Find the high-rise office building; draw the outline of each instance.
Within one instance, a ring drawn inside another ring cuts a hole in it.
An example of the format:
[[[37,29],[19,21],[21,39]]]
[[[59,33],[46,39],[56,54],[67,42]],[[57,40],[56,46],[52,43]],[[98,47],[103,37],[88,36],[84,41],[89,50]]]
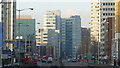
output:
[[[21,50],[22,48],[21,53],[29,53],[29,51],[32,52],[36,52],[34,51],[35,41],[35,19],[32,19],[32,17],[27,15],[21,16],[23,15],[19,16],[22,18],[16,20],[16,40],[20,40],[19,39],[21,40],[20,44],[20,48]],[[18,45],[15,46],[18,47]]]
[[[50,56],[57,57],[58,53],[59,50],[57,49],[59,45],[58,42],[58,37],[60,28],[60,24],[61,14],[60,10],[55,10],[51,11],[47,11],[45,15],[44,16],[44,28],[40,30],[40,32],[36,35],[40,34],[40,36],[35,36],[37,37],[35,38],[40,37],[40,40],[37,44],[37,46],[40,46],[40,48],[38,48],[42,50],[39,50],[41,52],[38,52],[42,54],[40,54],[38,54],[43,56],[45,54],[47,55],[45,56]],[[44,45],[46,47],[46,51],[43,51],[47,53],[43,53],[43,55],[41,51],[43,50],[41,48],[43,47]],[[38,41],[37,39],[36,41]]]
[[[3,32],[2,30],[3,34],[2,40],[3,39],[2,48],[3,50],[2,51],[2,55],[3,59],[2,57],[3,61],[2,60],[3,64],[3,65],[7,63],[6,62],[10,63],[10,61],[3,62],[5,61],[3,60],[9,59],[13,56],[8,56],[11,54],[13,54],[12,50],[13,52],[13,48],[15,40],[15,29],[16,15],[16,0],[0,0],[0,8],[1,6],[0,11],[0,22],[2,22]]]
[[[14,0],[2,0],[1,3],[1,16],[2,14],[1,18],[1,22],[3,22],[4,30],[4,41],[14,41],[15,37],[15,29],[16,15],[16,1]],[[8,47],[12,52],[13,50],[13,44],[9,43],[4,43],[4,45]],[[5,47],[2,49],[6,49],[6,47]]]
[[[60,30],[61,34],[61,39],[62,53],[63,56],[76,57],[80,55],[80,51],[79,50],[81,43],[81,20],[80,16],[74,15],[76,16],[72,16],[69,18],[62,18],[61,21],[61,32]]]

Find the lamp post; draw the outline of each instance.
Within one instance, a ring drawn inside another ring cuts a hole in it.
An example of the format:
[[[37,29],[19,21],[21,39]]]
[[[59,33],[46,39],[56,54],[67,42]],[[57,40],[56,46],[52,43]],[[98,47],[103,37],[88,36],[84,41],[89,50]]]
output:
[[[18,29],[19,29],[18,32],[19,36],[18,34],[19,38],[19,43],[18,47],[19,51],[19,56],[18,61],[20,64],[20,23],[21,25],[20,21],[20,17],[21,11],[28,10],[33,10],[33,8],[24,8],[26,9],[22,9],[16,10],[20,13],[19,14],[18,20],[19,18]]]

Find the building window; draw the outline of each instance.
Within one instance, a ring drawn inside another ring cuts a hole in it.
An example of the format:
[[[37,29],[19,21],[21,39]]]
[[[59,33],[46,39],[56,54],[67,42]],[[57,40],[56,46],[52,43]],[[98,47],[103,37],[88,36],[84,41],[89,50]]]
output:
[[[37,44],[40,45],[40,43]]]
[[[42,37],[45,38],[49,38],[47,37]]]
[[[105,13],[103,13],[103,16],[105,16]]]
[[[54,21],[53,24],[56,24]]]
[[[47,42],[49,40],[44,40],[42,41]]]
[[[50,22],[47,22],[47,24],[50,24]]]
[[[102,4],[105,5],[105,3]]]
[[[95,6],[95,8],[99,8],[99,6]]]
[[[45,34],[43,35],[47,35],[49,34]]]
[[[39,39],[41,38],[37,38],[35,39]]]

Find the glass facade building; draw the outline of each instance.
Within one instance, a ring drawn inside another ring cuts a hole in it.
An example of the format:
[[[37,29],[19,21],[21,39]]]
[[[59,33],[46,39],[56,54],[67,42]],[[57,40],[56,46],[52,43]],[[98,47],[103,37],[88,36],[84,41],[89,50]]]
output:
[[[69,18],[62,18],[61,23],[61,40],[62,52],[63,56],[70,56],[77,57],[80,53],[79,49],[81,44],[81,21],[80,16],[72,16]]]
[[[20,48],[24,50],[21,50],[22,53],[30,51],[33,51],[34,52],[32,47],[35,46],[35,19],[17,19],[16,22],[16,40],[19,40],[19,37],[21,41],[20,44]]]

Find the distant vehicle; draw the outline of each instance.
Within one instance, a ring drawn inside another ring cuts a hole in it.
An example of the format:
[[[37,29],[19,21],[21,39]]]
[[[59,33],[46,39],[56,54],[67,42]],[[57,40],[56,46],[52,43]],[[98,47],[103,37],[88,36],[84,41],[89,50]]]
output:
[[[73,59],[72,62],[77,62],[77,60],[75,59]]]
[[[78,62],[82,61],[80,60],[82,59],[77,59]]]
[[[67,61],[70,62],[73,60],[70,58],[68,58]]]
[[[54,60],[53,59],[52,57],[48,57],[48,61],[46,62],[50,63]]]
[[[47,60],[43,58],[42,57],[41,62],[47,62]]]
[[[31,63],[35,63],[39,60],[38,59],[37,57],[33,57],[33,56],[27,53],[25,54],[24,55],[24,63],[27,64]]]
[[[72,58],[72,62],[77,62],[77,59],[76,58]]]
[[[41,62],[47,62],[47,58],[48,57],[44,56],[41,58]]]

